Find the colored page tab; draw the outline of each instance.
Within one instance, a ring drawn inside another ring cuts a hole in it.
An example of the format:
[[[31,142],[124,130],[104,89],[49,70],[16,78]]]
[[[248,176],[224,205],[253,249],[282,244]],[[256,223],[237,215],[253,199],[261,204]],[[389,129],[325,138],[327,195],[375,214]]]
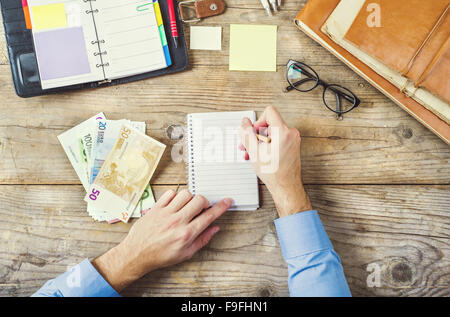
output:
[[[163,23],[162,15],[161,14],[161,10],[159,4],[159,2],[155,1],[154,3],[156,18],[158,26],[162,25]]]
[[[232,24],[230,27],[230,41],[229,70],[256,71],[276,71],[277,34],[277,25],[250,25]]]
[[[23,6],[23,10],[26,26],[27,29],[32,29],[31,17],[30,16],[29,7],[27,6]],[[25,1],[26,3],[26,0]]]
[[[159,27],[159,31],[164,53],[167,66],[168,66],[172,65],[172,61],[170,56],[170,52],[168,47],[167,40],[164,27],[161,11],[158,0],[153,0],[153,1],[157,23],[158,27]]]
[[[31,8],[33,20],[33,28],[36,30],[40,30],[56,28],[65,27],[67,26],[67,21],[65,7],[64,3],[56,3],[58,4],[53,4],[38,6],[34,6]]]
[[[167,40],[165,34],[165,30],[162,24],[160,27],[159,25],[159,30],[162,43],[163,46],[167,46]]]

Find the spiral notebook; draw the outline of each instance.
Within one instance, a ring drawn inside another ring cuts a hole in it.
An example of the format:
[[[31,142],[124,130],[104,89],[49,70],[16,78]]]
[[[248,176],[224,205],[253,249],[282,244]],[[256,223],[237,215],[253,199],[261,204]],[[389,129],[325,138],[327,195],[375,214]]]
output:
[[[164,52],[163,44],[157,20],[157,13],[152,1],[120,0],[28,0],[33,31],[33,39],[38,65],[42,88],[47,89],[91,82],[108,81],[165,68],[169,65]]]
[[[231,210],[255,210],[259,208],[258,180],[250,162],[244,159],[243,152],[238,149],[240,142],[238,131],[243,118],[247,117],[255,122],[255,112],[251,111],[238,112],[198,113],[187,115],[188,129],[188,184],[190,193],[203,195],[213,204],[226,197],[232,198],[233,202]]]

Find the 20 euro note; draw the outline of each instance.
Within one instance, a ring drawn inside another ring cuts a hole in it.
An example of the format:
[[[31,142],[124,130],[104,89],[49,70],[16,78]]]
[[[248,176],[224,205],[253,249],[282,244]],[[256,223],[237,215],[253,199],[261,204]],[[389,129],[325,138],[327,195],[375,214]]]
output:
[[[79,137],[80,131],[82,131],[88,127],[94,125],[97,121],[105,119],[104,113],[99,113],[69,130],[59,135],[58,138],[76,173],[86,191],[89,189],[90,185],[89,180],[87,176],[88,174],[82,153],[80,150]]]
[[[93,145],[92,150],[92,157],[89,168],[90,168],[90,183],[92,184],[97,176],[104,162],[115,143],[119,135],[120,130],[123,124],[128,124],[131,122],[128,120],[99,120],[97,123],[97,129],[96,133],[97,137]]]
[[[106,210],[111,216],[124,222],[128,222],[152,176],[162,156],[166,146],[129,125],[125,124],[121,128],[119,136],[117,140],[85,197],[85,201],[89,203],[95,208]]]

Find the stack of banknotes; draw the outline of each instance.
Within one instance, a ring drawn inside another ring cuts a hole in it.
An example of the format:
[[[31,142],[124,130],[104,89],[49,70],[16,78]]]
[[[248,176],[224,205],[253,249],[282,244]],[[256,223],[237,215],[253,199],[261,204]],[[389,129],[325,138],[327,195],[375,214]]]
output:
[[[160,160],[165,149],[165,145],[146,135],[146,122],[137,122],[126,120],[107,120],[103,113],[99,113],[58,136],[60,142],[86,192],[87,211],[94,220],[112,223],[120,221],[127,222],[131,217],[136,218],[140,217],[143,211],[152,207],[155,201],[149,182]]]

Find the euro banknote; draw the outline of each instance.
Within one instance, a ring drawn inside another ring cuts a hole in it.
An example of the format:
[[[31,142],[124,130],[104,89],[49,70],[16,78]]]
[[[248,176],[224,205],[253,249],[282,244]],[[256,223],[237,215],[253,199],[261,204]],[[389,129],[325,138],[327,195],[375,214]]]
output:
[[[107,120],[103,121],[99,121],[97,131],[94,135],[97,135],[97,138],[93,144],[91,150],[93,152],[90,159],[86,160],[91,162],[90,182],[91,184],[94,180],[117,139],[122,125],[126,123],[130,124],[140,132],[145,134],[146,130],[146,126],[145,122],[140,122],[125,120]],[[115,222],[116,219],[112,217],[104,210],[93,207],[90,203],[88,203],[87,210],[90,216],[97,221]],[[141,211],[152,207],[155,202],[152,194],[147,196],[144,192],[141,202],[130,217],[137,218],[141,217]],[[150,185],[148,185],[146,191],[152,193]],[[139,205],[143,205],[144,209],[138,209]],[[88,147],[84,147],[85,151],[89,151]],[[81,142],[86,139],[84,137]]]
[[[85,162],[80,146],[79,137],[80,133],[90,126],[94,126],[97,121],[106,119],[103,113],[98,113],[98,114],[81,123],[69,130],[59,135],[58,139],[62,146],[70,162],[82,184],[86,191],[89,189],[90,183],[88,177],[88,171],[86,167]]]
[[[110,216],[118,219],[124,222],[128,222],[151,178],[162,156],[166,146],[152,138],[140,132],[129,124],[123,124],[120,130],[119,136],[86,195],[85,200],[87,202],[95,208],[101,209],[107,211]]]
[[[87,193],[90,187],[92,166],[94,165],[95,157],[98,153],[96,164],[100,167],[94,172],[98,173],[104,160],[117,140],[122,124],[127,123],[145,135],[146,130],[146,126],[145,122],[138,122],[126,120],[106,120],[104,113],[99,113],[69,130],[57,136],[76,173]],[[150,185],[148,184],[131,216],[131,217],[136,218],[141,216],[143,210],[150,209],[155,203],[155,199]],[[111,223],[116,222],[120,220],[112,216],[105,210],[94,207],[88,203],[87,210],[89,215],[96,221],[105,221]],[[111,127],[109,131],[106,135],[106,143],[104,130],[98,128],[101,121],[103,123],[108,122]],[[100,132],[101,142],[100,148],[97,152],[97,140]],[[114,135],[115,131],[118,134]]]

